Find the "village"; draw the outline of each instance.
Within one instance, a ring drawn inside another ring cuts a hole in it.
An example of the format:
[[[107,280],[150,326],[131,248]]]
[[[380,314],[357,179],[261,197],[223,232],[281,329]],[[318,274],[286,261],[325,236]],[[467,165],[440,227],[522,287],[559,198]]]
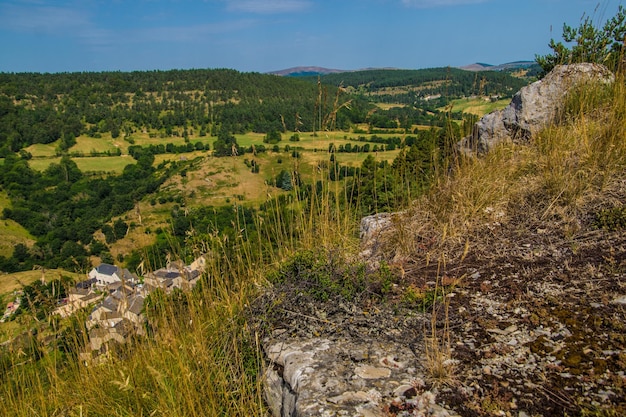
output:
[[[201,256],[188,265],[180,261],[168,262],[166,267],[147,273],[141,278],[127,269],[106,263],[102,263],[90,271],[87,279],[78,283],[69,291],[64,303],[52,312],[62,317],[68,317],[81,309],[93,306],[85,324],[88,332],[89,342],[85,352],[81,355],[83,360],[91,360],[107,352],[113,344],[124,344],[131,335],[145,335],[145,325],[144,303],[147,295],[159,288],[169,295],[175,288],[186,292],[194,288],[205,269],[205,258]]]

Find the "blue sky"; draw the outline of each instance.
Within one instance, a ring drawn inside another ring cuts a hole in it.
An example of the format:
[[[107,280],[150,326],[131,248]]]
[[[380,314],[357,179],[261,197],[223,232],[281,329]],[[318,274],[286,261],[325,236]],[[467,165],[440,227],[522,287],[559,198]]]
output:
[[[243,71],[265,72],[297,66],[318,66],[341,69],[359,69],[372,67],[421,68],[444,66],[460,66],[476,62],[499,64],[519,60],[533,60],[535,55],[548,53],[549,38],[561,39],[563,22],[576,26],[586,12],[599,25],[618,11],[619,0],[0,0],[0,72],[46,72],[159,70],[198,68],[231,68]]]

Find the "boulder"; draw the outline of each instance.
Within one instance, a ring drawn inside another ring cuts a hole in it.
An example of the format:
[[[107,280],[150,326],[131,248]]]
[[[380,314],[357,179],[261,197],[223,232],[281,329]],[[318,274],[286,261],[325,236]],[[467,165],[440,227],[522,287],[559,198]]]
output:
[[[513,98],[511,102],[505,109],[489,113],[479,120],[474,127],[472,134],[461,141],[460,146],[464,151],[482,153],[487,152],[496,145],[507,140],[520,141],[527,141],[532,135],[554,122],[562,106],[564,98],[575,87],[583,83],[597,81],[607,83],[614,82],[614,75],[604,66],[591,63],[574,64],[557,66],[542,79],[522,88]]]
[[[396,213],[379,213],[369,216],[363,217],[360,223],[360,232],[361,248],[360,257],[368,263],[373,268],[377,267],[378,254],[380,255],[384,241],[383,235],[393,228],[394,221],[398,221],[399,217],[403,213],[400,212]]]
[[[264,340],[264,350],[269,362],[264,379],[264,395],[273,417],[361,416],[382,417],[386,415],[384,405],[407,395],[419,374],[416,355],[405,345],[384,340],[341,338],[337,339],[319,338],[304,339],[295,338],[283,340]],[[426,415],[446,417],[454,414],[430,401],[421,411]],[[423,393],[430,396],[434,397],[433,393]]]
[[[389,228],[392,224],[392,213],[379,213],[361,218],[360,229],[360,239],[365,242],[371,239],[375,239],[378,235]]]

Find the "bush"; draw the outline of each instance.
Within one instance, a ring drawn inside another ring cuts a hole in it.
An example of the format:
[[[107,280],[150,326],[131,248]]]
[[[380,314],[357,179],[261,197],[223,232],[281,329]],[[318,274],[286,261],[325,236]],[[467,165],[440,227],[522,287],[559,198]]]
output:
[[[622,206],[620,207],[614,207],[609,209],[605,209],[596,214],[596,218],[594,224],[599,228],[605,229],[611,231],[621,230],[626,228],[626,207]]]
[[[387,264],[383,262],[379,269],[368,272],[364,263],[347,261],[341,254],[340,250],[322,250],[316,251],[309,250],[298,252],[281,264],[278,269],[268,274],[268,280],[285,292],[287,297],[293,296],[309,298],[314,301],[323,302],[333,300],[353,301],[366,294],[380,298],[384,298],[392,292],[397,279]]]
[[[365,269],[364,264],[349,264],[339,256],[339,252],[331,251],[324,253],[309,251],[301,251],[279,266],[278,270],[270,274],[268,278],[272,283],[284,286],[288,290],[311,298],[316,301],[327,301],[331,299],[340,298],[351,300],[366,290]]]
[[[587,16],[577,29],[564,23],[562,38],[567,43],[576,43],[570,48],[561,42],[550,41],[549,46],[554,53],[543,56],[536,55],[536,61],[542,68],[542,76],[551,71],[556,65],[586,62],[601,63],[614,71],[618,68],[623,55],[624,39],[626,35],[626,11],[620,4],[617,14],[606,22],[602,28],[595,27],[590,16]]]

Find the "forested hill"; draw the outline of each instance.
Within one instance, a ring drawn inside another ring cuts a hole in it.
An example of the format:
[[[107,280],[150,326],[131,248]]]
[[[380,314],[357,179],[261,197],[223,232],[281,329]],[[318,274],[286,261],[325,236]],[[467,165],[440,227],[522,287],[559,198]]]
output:
[[[171,132],[173,128],[189,126],[208,133],[216,127],[215,120],[232,133],[259,132],[288,129],[294,130],[297,122],[303,130],[311,130],[318,89],[316,85],[297,79],[257,73],[241,73],[234,70],[217,69],[213,70],[182,70],[138,72],[63,73],[55,74],[23,73],[0,73],[0,148],[17,151],[34,143],[50,143],[62,138],[69,142],[84,131],[93,134],[109,132],[115,137],[132,129]]]
[[[402,91],[410,92],[413,99],[435,95],[440,95],[451,98],[466,97],[476,95],[491,96],[496,95],[504,97],[511,96],[530,81],[528,79],[517,77],[508,72],[486,71],[473,72],[451,67],[413,70],[389,69],[358,71],[324,75],[320,77],[322,83],[337,86],[341,86],[367,94],[374,94],[379,95],[390,94],[397,97]]]
[[[177,133],[183,135],[190,129],[203,135],[215,135],[220,128],[233,133],[284,131],[312,131],[322,126],[315,118],[321,108],[329,113],[337,104],[336,87],[343,85],[346,90],[370,101],[407,104],[432,112],[456,98],[473,96],[510,97],[529,81],[503,72],[473,72],[452,68],[436,68],[416,70],[371,70],[325,75],[321,77],[322,88],[317,85],[318,77],[280,77],[268,74],[244,73],[227,69],[208,69],[157,71],[43,74],[35,73],[0,73],[0,153],[15,152],[36,143],[48,144],[62,139],[58,148],[62,151],[71,148],[76,137],[85,134],[93,137],[110,132],[113,138],[130,135],[133,131],[161,132],[167,136]],[[353,96],[351,106],[338,110],[335,127],[346,130],[352,124],[364,122],[371,106]]]

